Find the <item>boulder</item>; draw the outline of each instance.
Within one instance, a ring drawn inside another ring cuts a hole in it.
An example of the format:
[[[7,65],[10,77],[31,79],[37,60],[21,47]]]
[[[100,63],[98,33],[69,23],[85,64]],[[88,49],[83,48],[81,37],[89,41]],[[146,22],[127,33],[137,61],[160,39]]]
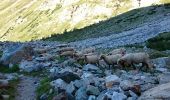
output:
[[[59,78],[63,80],[68,83],[70,83],[70,82],[75,80],[79,80],[81,78],[79,76],[71,72],[65,71],[67,72],[61,73],[57,73],[51,77],[54,79],[58,79]]]
[[[129,90],[132,86],[133,88],[133,83],[130,81],[128,80],[124,80],[120,82],[120,87],[124,90]]]
[[[29,61],[23,60],[25,61],[22,61],[19,65],[20,70],[27,72],[37,71],[41,69],[43,65],[39,63],[37,63],[33,61]]]
[[[66,91],[68,94],[72,94],[75,90],[75,87],[73,82],[71,82],[71,83],[67,85],[66,90]]]
[[[20,63],[23,59],[28,60],[32,60],[32,57],[34,54],[33,48],[29,45],[20,45],[22,46],[18,45],[16,46],[8,47],[8,49],[6,49],[3,53],[1,60],[0,60],[3,65],[7,65],[11,64],[15,65]]]
[[[159,85],[146,91],[140,96],[138,100],[169,100],[170,98],[170,92],[169,94],[170,88],[170,83],[166,83],[166,84]]]
[[[52,100],[68,100],[68,96],[66,92],[64,91],[60,93],[56,96],[54,96]]]
[[[76,100],[87,100],[88,98],[87,94],[86,93],[86,87],[82,87],[78,89],[75,94],[76,98],[75,96]]]
[[[88,85],[86,90],[86,94],[91,95],[99,95],[100,93],[99,89],[97,89],[99,88],[91,85]]]
[[[127,99],[127,96],[122,93],[114,92],[113,91],[112,100],[123,100]]]
[[[170,68],[170,57],[163,57],[161,58],[153,59],[152,61],[155,66],[156,66],[156,70],[158,70],[162,72],[162,71],[167,71],[166,68]],[[165,70],[163,70],[163,69],[164,69]]]
[[[159,80],[158,78],[159,84],[162,84],[170,82],[170,73],[163,73],[165,74],[161,74],[158,76]]]
[[[89,100],[96,100],[96,97],[94,95],[90,95],[88,99]]]
[[[96,66],[91,64],[88,64],[84,66],[83,69],[85,71],[93,71],[98,70],[100,69]]]
[[[55,80],[51,82],[50,81],[50,85],[55,87],[56,88],[64,89],[65,90],[67,86],[67,82],[66,84],[62,79],[58,79],[56,80]]]
[[[114,75],[109,75],[111,76],[107,76],[105,79],[106,87],[109,88],[113,88],[111,87],[115,84],[119,84],[120,82],[120,78],[118,76]]]
[[[88,64],[83,67],[83,71],[87,71],[92,73],[95,74],[101,74],[102,72],[97,66],[90,64]]]

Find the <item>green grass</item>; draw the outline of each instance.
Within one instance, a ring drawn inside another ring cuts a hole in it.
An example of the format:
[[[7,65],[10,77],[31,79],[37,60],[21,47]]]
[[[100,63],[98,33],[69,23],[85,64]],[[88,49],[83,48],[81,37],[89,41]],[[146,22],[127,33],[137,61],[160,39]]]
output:
[[[101,23],[94,24],[90,26],[86,27],[82,29],[74,29],[73,31],[69,32],[66,31],[62,34],[53,35],[50,37],[43,40],[52,41],[60,41],[69,42],[86,39],[91,38],[95,38],[103,36],[107,36],[113,34],[115,34],[132,29],[137,26],[149,21],[156,16],[164,15],[165,14],[170,13],[170,4],[167,4],[163,5],[156,5],[148,7],[141,8],[139,9],[135,9],[117,16],[109,19],[105,21],[99,22]]]
[[[154,50],[156,51],[151,51],[153,52],[149,53],[151,59],[159,58],[162,57],[166,57],[170,56],[170,55],[167,54],[160,51]]]
[[[161,51],[168,50],[170,50],[170,32],[164,32],[166,33],[162,33],[155,37],[148,40],[146,44],[147,44],[147,47]]]
[[[19,72],[19,68],[18,65],[15,65],[11,68],[8,67],[3,65],[0,65],[0,72],[3,73],[12,73]]]
[[[66,59],[66,57],[62,56],[58,56],[54,59],[58,60],[59,63],[61,63],[65,61]]]
[[[36,91],[37,95],[37,100],[41,100],[38,98],[41,98],[39,97],[45,93],[48,95],[48,99],[46,100],[52,100],[52,97],[56,95],[57,93],[53,91],[53,93],[49,94],[50,89],[54,89],[53,88],[50,84],[51,79],[47,77],[44,77],[41,81],[39,86],[38,87]]]
[[[9,85],[10,87],[6,89],[0,89],[0,94],[9,95],[10,96],[9,100],[14,100],[16,93],[17,84],[19,83],[19,79],[15,79],[10,81],[9,80]]]

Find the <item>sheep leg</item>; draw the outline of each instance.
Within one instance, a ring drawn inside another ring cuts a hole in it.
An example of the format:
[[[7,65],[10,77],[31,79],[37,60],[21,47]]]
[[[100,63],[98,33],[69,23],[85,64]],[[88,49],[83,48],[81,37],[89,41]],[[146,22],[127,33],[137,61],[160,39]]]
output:
[[[135,71],[136,69],[136,65],[135,67],[134,63],[131,63],[132,66]]]

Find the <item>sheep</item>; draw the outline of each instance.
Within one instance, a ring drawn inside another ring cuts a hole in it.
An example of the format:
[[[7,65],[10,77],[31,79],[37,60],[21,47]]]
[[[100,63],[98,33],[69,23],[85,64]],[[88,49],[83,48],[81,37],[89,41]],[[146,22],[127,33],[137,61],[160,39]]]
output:
[[[62,52],[62,53],[58,55],[63,56],[69,56],[73,57],[75,52],[76,51],[64,51],[66,52]]]
[[[94,53],[95,49],[96,48],[89,47],[91,48],[87,48],[82,51],[83,54]]]
[[[147,67],[151,70],[153,70],[153,66],[150,61],[149,55],[146,53],[141,52],[139,53],[130,53],[125,55],[119,59],[117,63],[119,64],[117,65],[123,66],[123,67],[132,65],[135,69],[137,68],[133,65],[136,64],[142,63],[142,67],[140,67],[139,71],[145,64],[146,66]]]
[[[117,64],[117,60],[121,58],[122,56],[122,54],[118,54],[114,55],[101,55],[100,59],[102,59],[109,65],[109,69],[110,69],[110,65],[114,65]]]
[[[85,56],[85,62],[88,64],[95,64],[99,65],[100,56],[96,54],[91,55],[93,54],[88,54],[86,55]]]
[[[108,53],[108,55],[112,55],[119,54],[125,55],[126,51],[126,49],[124,48],[118,48],[120,49],[115,49],[112,51]]]
[[[84,60],[85,58],[84,54],[81,52],[76,52],[73,54],[75,59],[78,60]]]
[[[67,51],[75,51],[74,48],[70,47],[65,47],[67,48],[63,48],[58,51],[60,54]]]

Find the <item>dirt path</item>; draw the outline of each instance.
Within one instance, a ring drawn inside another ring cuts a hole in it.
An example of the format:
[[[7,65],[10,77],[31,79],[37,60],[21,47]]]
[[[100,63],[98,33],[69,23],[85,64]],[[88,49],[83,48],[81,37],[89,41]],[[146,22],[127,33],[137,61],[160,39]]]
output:
[[[20,79],[20,82],[17,87],[17,94],[15,100],[36,100],[36,95],[35,91],[37,86],[37,82],[40,80],[37,78],[35,78],[26,76],[22,76]]]

